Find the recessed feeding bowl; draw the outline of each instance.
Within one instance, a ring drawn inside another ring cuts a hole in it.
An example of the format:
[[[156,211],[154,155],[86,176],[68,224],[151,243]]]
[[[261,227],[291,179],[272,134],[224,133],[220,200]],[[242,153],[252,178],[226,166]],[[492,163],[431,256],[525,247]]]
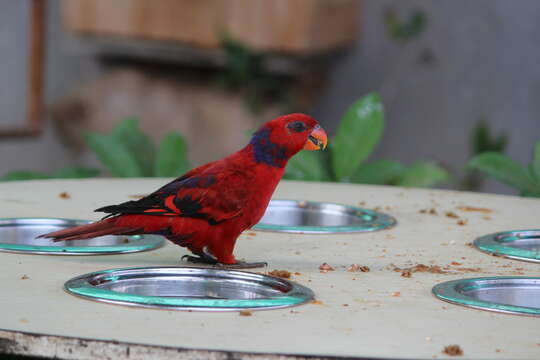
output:
[[[35,238],[42,234],[89,223],[89,221],[66,219],[44,218],[12,218],[10,219],[0,219],[0,251],[30,254],[71,255],[96,255],[130,253],[154,249],[164,245],[164,238],[152,235],[137,236],[104,236],[92,239],[54,242],[50,239]]]
[[[280,308],[298,305],[313,299],[313,292],[305,287],[283,279],[254,273],[228,270],[185,267],[144,267],[100,271],[80,276],[66,282],[65,288],[69,293],[89,299],[103,302],[133,306],[180,310],[225,311],[250,309],[251,310]]]
[[[439,284],[434,287],[432,291],[435,296],[445,301],[473,308],[498,312],[525,315],[540,316],[540,277],[487,277],[485,278],[474,278],[450,281]]]
[[[540,230],[537,229],[533,230],[520,230],[501,232],[487,235],[477,238],[473,243],[475,247],[482,251],[493,255],[531,262],[540,262]]]
[[[253,229],[268,231],[296,233],[344,233],[367,232],[379,230],[391,227],[397,223],[395,219],[388,215],[374,211],[341,204],[290,200],[271,200],[263,217]]]

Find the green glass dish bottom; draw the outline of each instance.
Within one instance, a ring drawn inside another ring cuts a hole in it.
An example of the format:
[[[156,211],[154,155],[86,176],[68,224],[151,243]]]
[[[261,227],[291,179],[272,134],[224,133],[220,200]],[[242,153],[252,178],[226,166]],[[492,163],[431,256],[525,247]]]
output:
[[[473,243],[476,248],[489,254],[519,260],[533,262],[540,262],[540,229],[532,229],[530,230],[519,230],[500,232],[483,236],[476,239]]]
[[[55,242],[50,239],[35,238],[42,234],[90,223],[90,221],[54,218],[5,218],[0,220],[0,252],[5,252],[29,254],[56,255],[100,255],[129,253],[152,250],[161,247],[165,242],[164,237],[153,235],[117,236],[110,235],[86,240],[76,240]]]
[[[66,282],[64,288],[71,294],[95,301],[131,306],[157,308],[172,310],[187,310],[218,311],[274,309],[299,305],[312,300],[314,295],[311,290],[303,286],[280,278],[249,272],[189,267],[137,267],[99,271],[74,278]]]
[[[449,281],[436,285],[432,290],[433,294],[438,298],[451,303],[473,308],[497,312],[521,315],[540,316],[540,277],[481,277]]]
[[[317,234],[340,233],[355,233],[376,231],[389,228],[395,226],[397,223],[396,219],[386,214],[375,211],[342,204],[293,200],[271,200],[265,213],[259,223],[252,228],[256,230],[279,232]]]

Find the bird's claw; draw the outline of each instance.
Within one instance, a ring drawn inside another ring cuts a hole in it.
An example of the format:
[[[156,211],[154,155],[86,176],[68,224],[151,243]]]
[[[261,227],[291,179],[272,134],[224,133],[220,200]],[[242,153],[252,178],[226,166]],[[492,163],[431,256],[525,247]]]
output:
[[[188,255],[183,255],[181,258],[182,261],[186,261],[190,263],[215,265],[218,263],[217,260],[211,257],[196,256]]]

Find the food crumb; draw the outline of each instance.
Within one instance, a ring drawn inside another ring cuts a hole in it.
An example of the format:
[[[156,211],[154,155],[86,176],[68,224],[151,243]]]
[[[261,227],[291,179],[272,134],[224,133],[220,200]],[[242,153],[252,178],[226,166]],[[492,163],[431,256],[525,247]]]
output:
[[[459,210],[469,212],[477,212],[488,213],[492,213],[493,211],[493,210],[486,208],[475,207],[467,206],[461,206],[457,207]]]
[[[311,303],[317,305],[324,305],[324,303],[322,301],[318,300],[312,300]]]
[[[406,278],[410,278],[412,275],[411,271],[409,270],[404,270],[401,272],[401,276]]]
[[[485,220],[491,220],[492,218],[491,217],[486,215],[486,216],[481,217]]]
[[[464,219],[461,219],[457,221],[457,224],[461,226],[467,225],[468,224],[468,220]]]
[[[334,268],[327,263],[325,262],[319,266],[319,270],[323,273],[325,273],[329,271],[334,271]]]
[[[128,198],[137,199],[141,199],[147,196],[147,195],[140,194],[137,194],[133,195],[128,195]]]
[[[253,316],[252,311],[248,310],[241,310],[239,313],[240,316],[252,316],[252,314]]]
[[[291,272],[290,272],[286,270],[273,270],[268,273],[268,274],[272,276],[288,279],[291,278]]]
[[[452,260],[451,265],[458,266],[463,264],[455,261],[453,261]]]
[[[347,303],[341,305],[344,307],[348,307],[349,305],[350,304],[345,304]]]
[[[19,322],[25,324],[30,322],[26,319],[24,317],[23,319],[22,317],[19,321]]]
[[[499,353],[503,350],[500,349],[495,349],[495,352]]]
[[[296,276],[303,275],[299,272],[295,272],[294,275],[298,275]]]
[[[71,195],[69,193],[65,192],[61,192],[58,196],[63,199],[70,199],[71,197]]]
[[[370,268],[368,266],[356,264],[351,264],[347,269],[347,271],[352,272],[369,272],[370,270]]]
[[[401,295],[400,291],[395,291],[397,292],[393,292],[392,295],[394,297],[400,297]]]
[[[429,214],[433,215],[437,215],[438,214],[435,208],[431,208],[429,211]]]
[[[463,355],[463,351],[460,347],[459,345],[449,345],[444,348],[442,352],[450,356],[461,356]]]
[[[21,278],[21,280],[25,280],[29,279],[29,278],[25,273]]]
[[[365,201],[362,201],[358,202],[358,205],[361,206],[365,206],[366,204],[366,202]]]
[[[448,211],[445,213],[446,217],[452,218],[456,218],[456,219],[460,217],[455,213],[451,211]]]
[[[123,238],[122,241],[122,243],[129,243],[129,238]]]
[[[258,235],[254,232],[249,232],[245,235],[251,236],[255,236]]]

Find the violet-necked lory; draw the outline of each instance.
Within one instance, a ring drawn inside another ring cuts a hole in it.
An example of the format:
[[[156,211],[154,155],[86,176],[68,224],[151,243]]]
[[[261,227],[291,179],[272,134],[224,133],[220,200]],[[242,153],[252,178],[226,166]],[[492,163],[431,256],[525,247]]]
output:
[[[223,159],[197,167],[141,199],[103,207],[94,211],[109,213],[102,221],[45,234],[39,237],[51,238],[56,241],[86,239],[107,235],[159,234],[176,244],[189,249],[195,256],[186,256],[189,261],[210,264],[219,264],[230,267],[256,267],[265,263],[247,263],[237,261],[233,253],[236,240],[241,233],[258,223],[265,211],[272,195],[285,170],[288,160],[302,149],[312,150],[325,149],[328,136],[313,118],[303,114],[296,113],[279,117],[266,123],[255,132],[250,141],[244,148]]]

